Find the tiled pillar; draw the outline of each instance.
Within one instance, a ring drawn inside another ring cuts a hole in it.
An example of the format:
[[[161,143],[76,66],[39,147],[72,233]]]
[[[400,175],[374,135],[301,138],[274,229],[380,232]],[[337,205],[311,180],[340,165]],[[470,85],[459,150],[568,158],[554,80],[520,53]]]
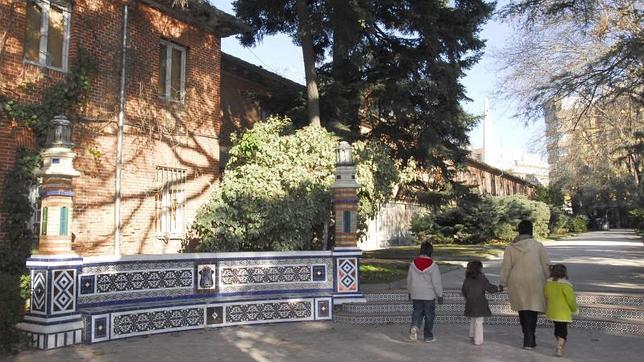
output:
[[[81,343],[83,325],[80,314],[76,310],[78,290],[77,281],[83,259],[73,252],[71,247],[72,239],[70,230],[73,204],[72,178],[81,174],[72,167],[75,155],[72,151],[70,122],[63,116],[57,116],[51,122],[47,139],[47,148],[42,152],[43,166],[37,173],[44,179],[41,189],[41,229],[39,233],[39,248],[25,263],[31,274],[31,307],[23,322],[18,324],[17,328],[25,332],[31,340],[33,346],[40,349],[48,349]]]
[[[348,143],[343,141],[338,145],[336,156],[336,182],[332,187],[334,191],[335,226],[335,245],[333,253],[335,273],[334,294],[334,304],[352,303],[365,301],[364,297],[360,290],[359,277],[359,262],[362,252],[357,246],[357,209],[358,205],[357,192],[359,185],[355,178],[356,169],[352,158],[351,147]]]

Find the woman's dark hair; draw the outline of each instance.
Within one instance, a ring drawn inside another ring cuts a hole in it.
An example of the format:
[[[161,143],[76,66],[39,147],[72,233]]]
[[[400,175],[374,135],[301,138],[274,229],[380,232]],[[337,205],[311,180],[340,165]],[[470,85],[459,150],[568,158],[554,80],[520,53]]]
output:
[[[466,278],[473,279],[477,278],[482,272],[482,266],[483,268],[482,262],[478,260],[468,262],[466,268]]]
[[[562,278],[568,279],[567,270],[566,266],[562,264],[555,264],[550,266],[550,277],[555,281]]]
[[[533,223],[529,220],[522,220],[518,225],[518,233],[520,234],[533,236]]]
[[[431,256],[433,252],[433,248],[432,244],[428,241],[426,241],[422,243],[420,247],[420,255],[424,255]]]

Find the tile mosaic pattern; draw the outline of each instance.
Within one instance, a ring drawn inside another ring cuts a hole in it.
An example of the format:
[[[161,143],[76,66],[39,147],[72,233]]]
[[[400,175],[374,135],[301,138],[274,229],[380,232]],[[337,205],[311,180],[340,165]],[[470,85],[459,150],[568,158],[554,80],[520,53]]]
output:
[[[76,274],[76,269],[67,269],[63,270],[52,270],[52,283],[51,306],[51,315],[67,313],[75,311],[76,287],[75,288]]]
[[[91,343],[134,336],[218,326],[251,324],[322,319],[331,319],[331,298],[315,298],[279,300],[270,300],[247,302],[232,302],[217,304],[204,304],[176,307],[143,309],[88,316],[85,317],[85,328],[90,331],[87,340]],[[314,314],[314,305],[317,309],[318,318]]]
[[[218,263],[220,283],[217,290],[221,293],[232,293],[254,291],[312,289],[333,289],[333,278],[330,273],[333,269],[332,258],[302,258],[259,260],[225,260]],[[317,270],[324,275],[316,275]]]
[[[353,257],[338,257],[337,260],[337,274],[336,278],[337,290],[340,293],[353,293],[358,292],[358,265],[357,258]]]
[[[180,269],[178,270],[154,270],[146,271],[126,272],[111,274],[101,274],[96,276],[96,293],[109,293],[136,290],[173,288],[182,287],[192,287],[193,283],[193,271],[189,269]]]
[[[47,272],[43,270],[38,270],[36,271],[32,271],[32,284],[31,288],[32,293],[31,298],[31,312],[39,314],[46,314],[47,296],[47,282]]]
[[[112,330],[111,339],[121,338],[138,335],[158,333],[176,330],[182,330],[203,327],[204,323],[204,307],[189,307],[187,308],[161,309],[116,313],[112,314],[111,326]]]
[[[225,306],[225,318],[226,324],[242,324],[252,322],[259,322],[287,320],[296,320],[313,319],[313,315],[312,300],[303,300],[300,301],[257,302],[240,304],[231,304]]]
[[[308,282],[312,280],[311,265],[288,265],[286,266],[275,266],[231,267],[221,268],[221,285],[257,284],[276,283]]]
[[[94,267],[86,267],[82,269],[83,274],[80,281],[80,289],[79,304],[83,304],[109,302],[114,300],[135,299],[166,296],[178,296],[192,294],[194,290],[195,278],[194,264],[183,262],[168,262],[166,263],[132,263],[109,265]]]

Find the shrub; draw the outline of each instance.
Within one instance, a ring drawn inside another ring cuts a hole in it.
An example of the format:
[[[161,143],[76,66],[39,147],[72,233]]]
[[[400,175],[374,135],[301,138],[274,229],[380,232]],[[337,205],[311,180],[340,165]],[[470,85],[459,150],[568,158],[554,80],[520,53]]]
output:
[[[206,251],[301,250],[320,248],[326,222],[330,220],[332,195],[329,186],[334,183],[335,152],[338,140],[334,135],[320,127],[310,126],[296,130],[289,119],[271,117],[265,121],[260,122],[238,137],[233,137],[233,146],[230,151],[230,159],[221,183],[214,191],[209,201],[199,209],[184,244],[184,251]],[[398,174],[396,166],[383,146],[356,142],[354,155],[357,163],[356,176],[361,185],[358,191],[360,225],[364,225],[364,216],[374,216],[382,204],[388,201]]]
[[[583,215],[577,215],[570,218],[569,218],[567,227],[570,232],[577,233],[586,232],[588,227],[589,218],[587,216]]]
[[[549,230],[551,234],[564,234],[569,232],[569,228],[571,216],[559,207],[551,207],[551,216],[549,226]]]
[[[550,211],[547,205],[542,202],[529,200],[521,196],[504,196],[500,197],[488,196],[483,196],[458,207],[449,207],[434,214],[416,215],[412,220],[412,231],[419,240],[430,238],[438,242],[451,242],[471,244],[479,243],[497,239],[507,241],[511,241],[517,236],[516,227],[521,220],[528,219],[534,222],[534,237],[539,238],[545,238],[548,234],[548,225],[550,218]]]

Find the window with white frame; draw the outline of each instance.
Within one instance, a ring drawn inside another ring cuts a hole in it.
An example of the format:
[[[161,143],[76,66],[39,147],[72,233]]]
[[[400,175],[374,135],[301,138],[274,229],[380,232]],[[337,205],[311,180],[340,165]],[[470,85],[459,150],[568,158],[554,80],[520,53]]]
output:
[[[182,237],[184,230],[184,218],[186,170],[173,168],[158,167],[156,173],[156,183],[158,187],[156,197],[156,230],[158,236],[165,237]]]
[[[24,45],[24,55],[25,61],[36,64],[64,71],[68,70],[68,53],[70,33],[70,6],[64,2],[44,0],[31,0],[27,2],[27,12]]]
[[[169,100],[180,101],[184,101],[185,81],[186,55],[186,48],[167,41],[161,41],[159,51],[159,80],[158,89],[159,95]]]

